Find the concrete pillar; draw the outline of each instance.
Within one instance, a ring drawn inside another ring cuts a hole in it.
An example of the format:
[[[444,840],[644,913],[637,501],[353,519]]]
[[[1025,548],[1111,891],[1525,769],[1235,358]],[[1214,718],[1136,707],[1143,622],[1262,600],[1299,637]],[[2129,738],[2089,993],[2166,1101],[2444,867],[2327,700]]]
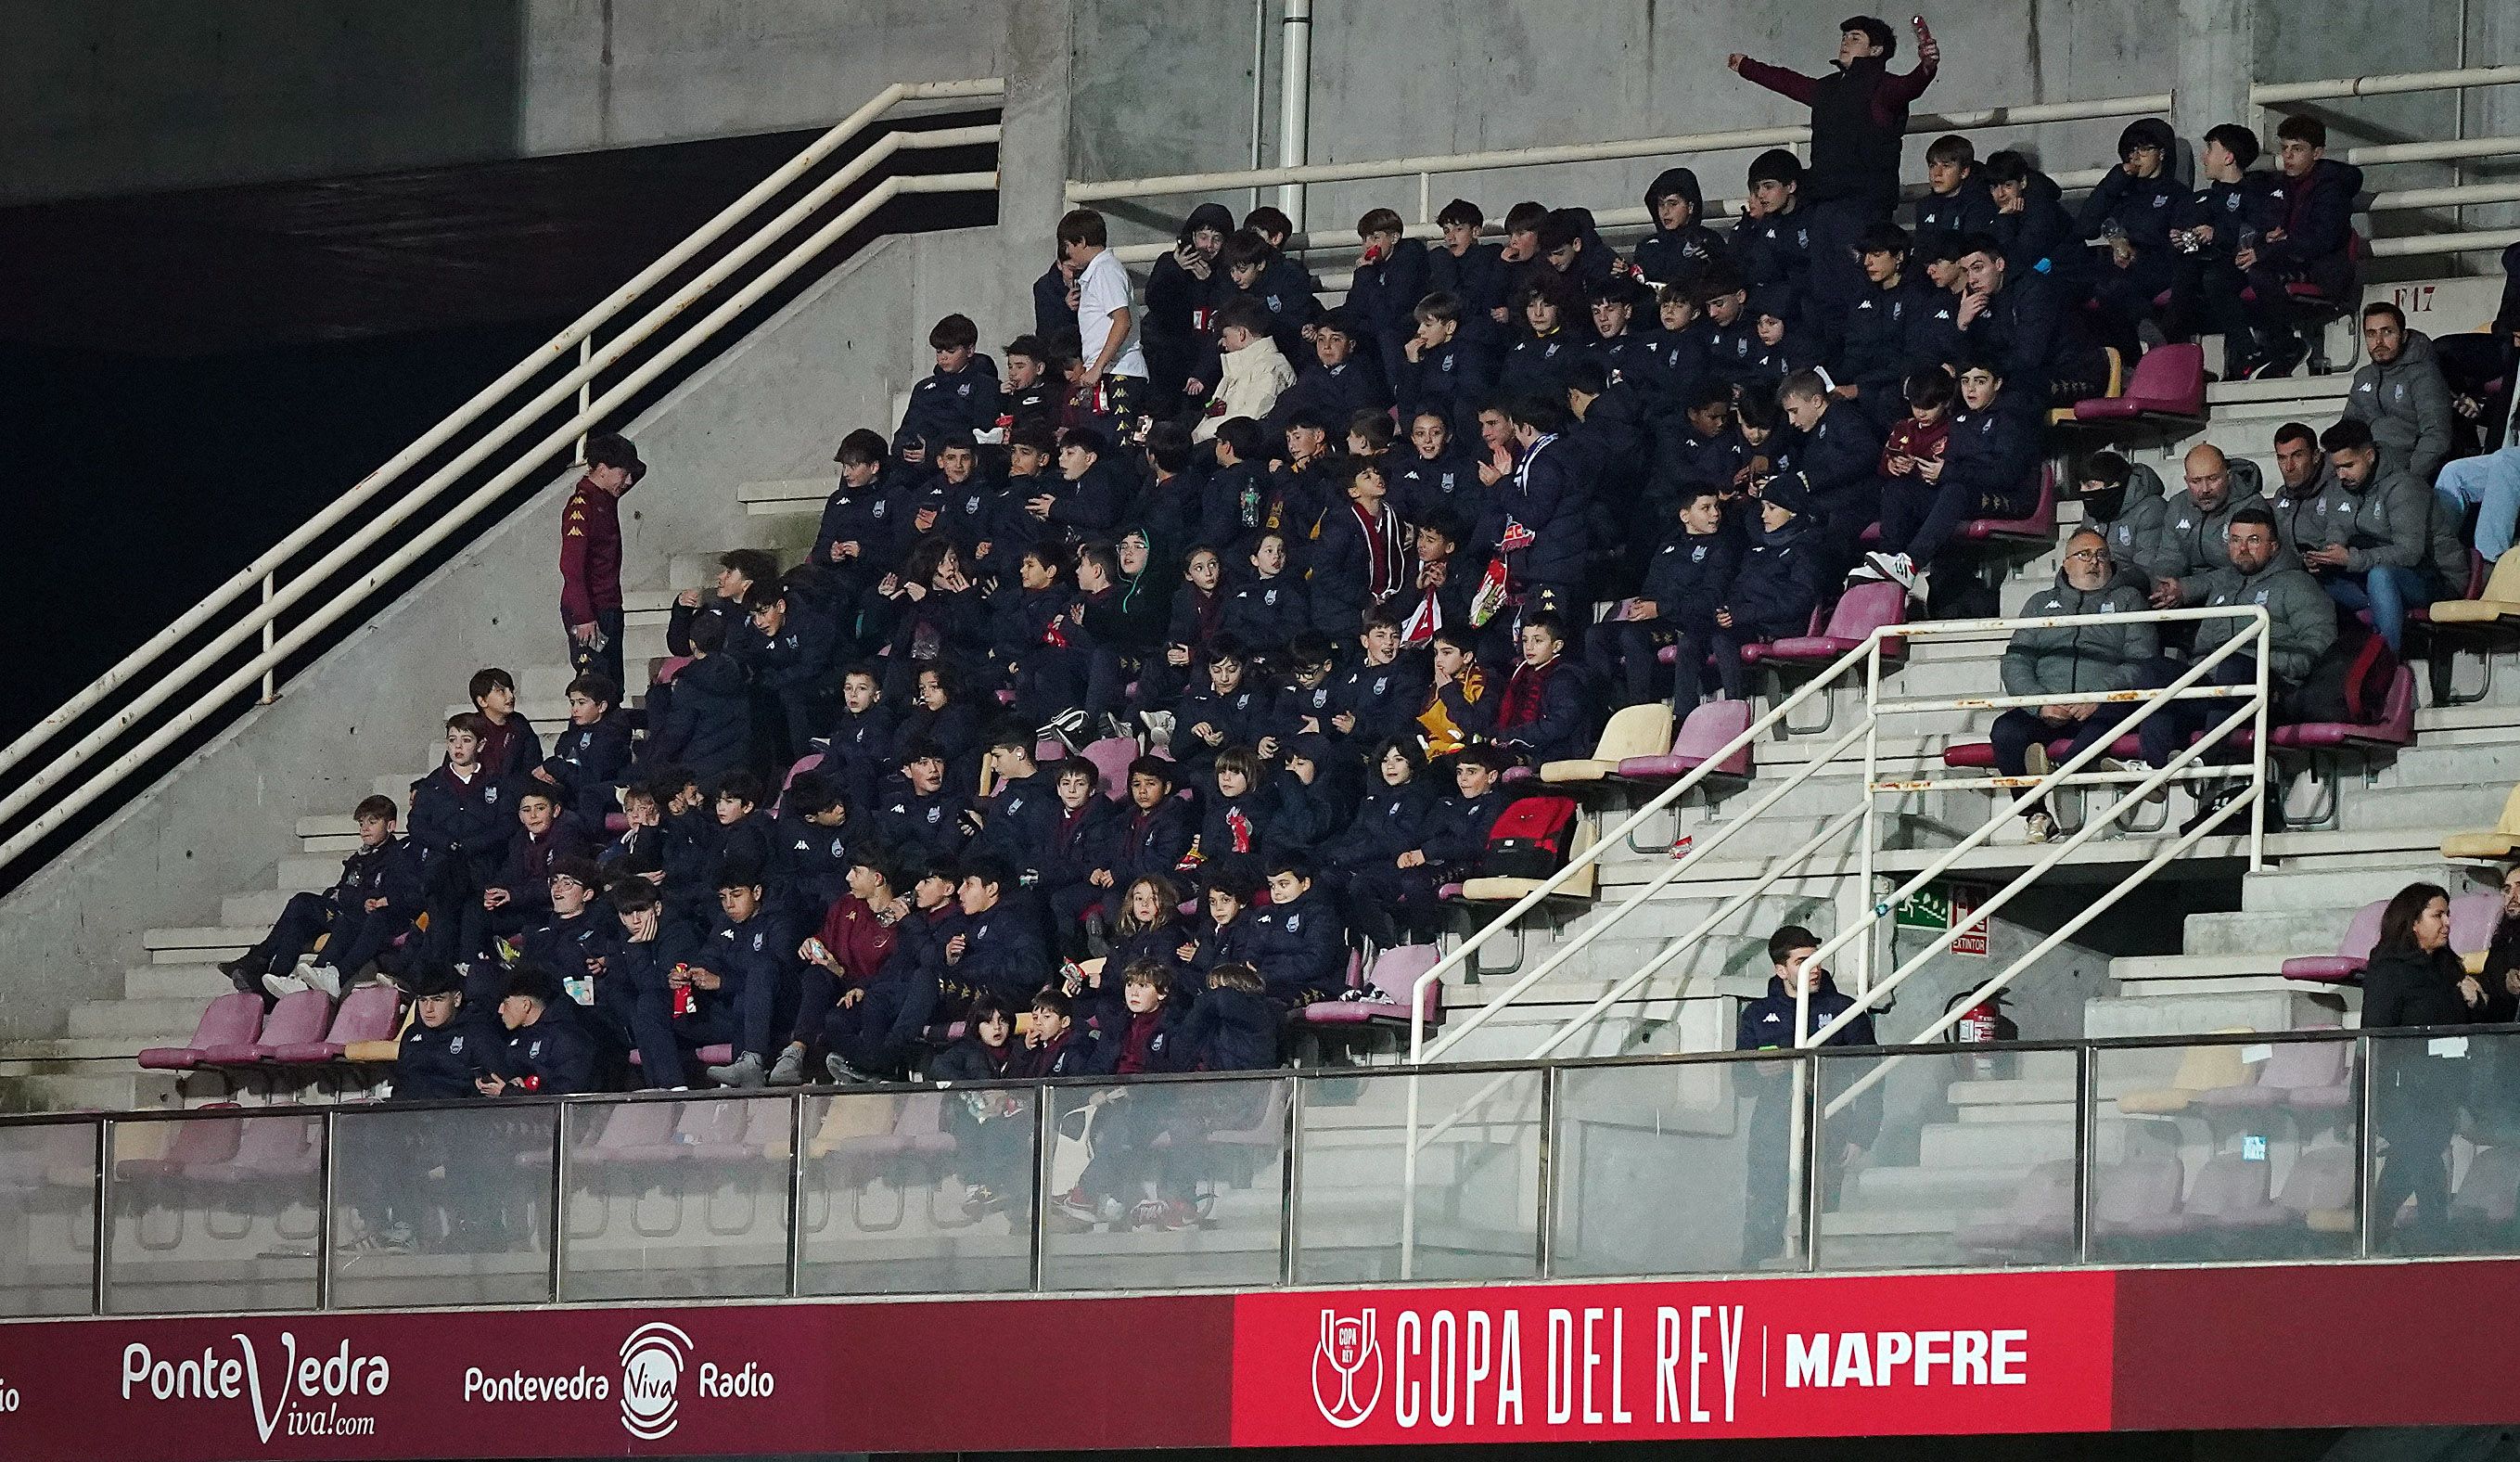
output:
[[[1057,222],[1066,209],[1064,186],[1070,175],[1070,80],[1076,0],[1009,0],[1003,73],[1006,83],[1000,150],[999,228],[1006,316],[996,323],[1006,333],[983,338],[1003,341],[1032,328],[1029,286],[1052,262]]]
[[[2256,63],[2255,21],[2257,0],[2177,0],[2175,22],[2178,32],[2173,50],[2178,59],[2173,78],[2177,100],[2173,121],[2178,133],[2191,148],[2199,146],[2203,133],[2212,126],[2234,120],[2255,128],[2258,115],[2247,100]]]

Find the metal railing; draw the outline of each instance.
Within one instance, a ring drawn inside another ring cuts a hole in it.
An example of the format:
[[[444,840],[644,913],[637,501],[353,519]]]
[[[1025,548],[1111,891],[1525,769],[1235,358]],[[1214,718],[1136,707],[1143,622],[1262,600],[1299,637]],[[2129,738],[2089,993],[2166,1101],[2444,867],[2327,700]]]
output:
[[[1001,80],[889,86],[248,566],[0,753],[0,823],[42,803],[43,811],[0,844],[0,866],[19,857],[197,726],[234,710],[249,689],[271,698],[279,666],[340,622],[370,609],[375,592],[472,523],[475,518],[897,196],[994,190],[995,171],[885,176],[854,203],[763,266],[757,262],[833,202],[905,153],[995,144],[997,124],[886,133],[769,219],[739,233],[756,211],[813,175],[831,158],[904,103],[991,99],[1004,94]],[[497,410],[532,391],[468,446],[385,502],[385,494]],[[282,617],[390,542],[395,550],[280,632]],[[251,644],[256,655],[172,715],[158,717],[160,708]],[[70,785],[96,758],[155,718],[155,732],[83,782]],[[503,455],[507,465],[460,502],[440,504],[440,495]],[[734,245],[661,299],[655,292],[731,236]],[[19,772],[31,756],[84,724],[86,732],[31,773]],[[597,384],[658,337],[652,354],[597,393]],[[308,564],[294,563],[363,515],[366,521]],[[555,411],[575,408],[565,421],[538,436],[532,429]],[[177,663],[167,662],[211,625],[222,625]],[[652,306],[599,342],[596,337],[654,298]],[[732,294],[719,287],[757,264],[757,272]],[[538,388],[533,384],[574,357],[574,366]]]
[[[1411,994],[1413,1066],[1434,1062],[1483,1027],[1796,791],[1862,744],[1862,782],[1852,802],[1793,851],[1766,862],[1757,875],[1574,1016],[1552,1028],[1529,1054],[1540,1059],[1607,1012],[1781,880],[1801,874],[1810,858],[1861,824],[1859,879],[1865,912],[1822,942],[1810,961],[1817,967],[1854,945],[1856,1004],[1816,1029],[1809,1020],[1807,987],[1797,1000],[1797,1045],[1819,1046],[1881,1005],[1907,980],[1993,919],[2011,899],[2066,863],[2103,830],[2125,819],[2172,783],[2240,782],[2232,797],[2196,826],[2159,843],[2149,856],[1913,1039],[1936,1040],[1974,1007],[2242,811],[2247,811],[2247,861],[2252,872],[2264,866],[2264,824],[2255,811],[2265,797],[2271,685],[2265,648],[2271,622],[2263,607],[2236,606],[2143,613],[1946,621],[1883,626],[1568,862],[1568,866],[1447,954],[1419,978]],[[1622,845],[1633,829],[1680,799],[1801,704],[1862,674],[1863,712],[1847,730],[1750,804],[1690,845],[1616,905],[1430,1041],[1423,1014],[1430,988],[1534,906]],[[2021,630],[2242,620],[2235,632],[2161,688],[2100,693],[1884,698],[1884,653],[1902,654],[1909,641],[2006,640]],[[2111,731],[2042,775],[1884,778],[1879,728],[1888,717],[2093,704],[2135,708]],[[2041,850],[2001,888],[1881,981],[1873,980],[1874,933],[1903,904],[1959,865],[2002,829],[2065,789],[2125,789],[2064,840]],[[1875,877],[1881,797],[1979,790],[1997,793],[1990,816],[1893,890],[1883,891]],[[2147,772],[2094,769],[2116,741],[2179,701],[2229,701],[2237,708],[2163,765]],[[1414,1256],[1418,1153],[1468,1119],[1501,1089],[1492,1081],[1431,1122],[1421,1122],[1418,1085],[1412,1082],[1406,1121],[1412,1139],[1403,1149],[1403,1263]],[[2254,657],[2248,684],[2210,684],[2216,666],[2240,656]],[[2241,769],[2202,761],[2245,731],[2250,744]]]
[[[1516,1281],[1613,1276],[2368,1258],[2520,1252],[2508,1211],[2510,1164],[2470,1159],[2513,1130],[2520,1026],[1728,1053],[1500,1065],[1438,1073],[1294,1072],[1080,1082],[280,1108],[0,1119],[0,1317],[428,1308],[836,1295],[1089,1293],[1400,1282],[1397,1089],[1409,1081],[1510,1080],[1515,1098],[1452,1132],[1442,1209],[1420,1232],[1417,1280]],[[1062,1183],[1107,1198],[1105,1172],[1122,1172],[1126,1204],[1062,1202]],[[2247,1086],[2258,1101],[2224,1103],[2210,1094]]]

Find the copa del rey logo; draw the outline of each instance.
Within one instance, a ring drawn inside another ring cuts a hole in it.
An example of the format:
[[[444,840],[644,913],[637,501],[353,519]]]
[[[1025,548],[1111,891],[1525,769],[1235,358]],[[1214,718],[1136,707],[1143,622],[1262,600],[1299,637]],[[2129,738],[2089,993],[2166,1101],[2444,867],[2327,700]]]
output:
[[[1379,1400],[1383,1380],[1383,1360],[1375,1340],[1375,1313],[1369,1308],[1351,1316],[1343,1316],[1327,1307],[1321,1313],[1321,1335],[1311,1367],[1312,1393],[1323,1417],[1333,1426],[1350,1430],[1370,1418]]]

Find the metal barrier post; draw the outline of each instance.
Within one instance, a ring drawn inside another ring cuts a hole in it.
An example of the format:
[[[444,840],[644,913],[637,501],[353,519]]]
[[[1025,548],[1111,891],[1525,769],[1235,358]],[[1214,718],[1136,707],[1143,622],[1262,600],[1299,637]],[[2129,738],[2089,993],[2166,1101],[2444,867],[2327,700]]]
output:
[[[334,1218],[337,1188],[337,1112],[329,1108],[322,1113],[321,1143],[319,1153],[319,1198],[316,1242],[316,1292],[314,1308],[319,1311],[331,1310],[334,1256]]]
[[[271,705],[276,698],[276,663],[265,667],[261,679],[260,704]],[[260,647],[265,657],[269,655],[275,639],[274,621],[267,617],[260,627]],[[261,580],[261,601],[267,613],[275,594],[274,574],[266,571]]]
[[[1302,1129],[1301,1113],[1308,1081],[1292,1075],[1283,1078],[1290,1082],[1287,1100],[1283,1157],[1282,1161],[1279,1283],[1282,1286],[1294,1284],[1296,1275],[1296,1257],[1301,1236],[1296,1205],[1301,1188],[1299,1170]]]

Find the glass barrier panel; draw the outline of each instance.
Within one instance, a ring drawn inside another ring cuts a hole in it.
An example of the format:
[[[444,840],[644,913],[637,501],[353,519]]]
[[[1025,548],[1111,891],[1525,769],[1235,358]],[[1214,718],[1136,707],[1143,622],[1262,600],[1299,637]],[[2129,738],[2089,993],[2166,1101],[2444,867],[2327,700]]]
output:
[[[93,1310],[95,1271],[95,1208],[98,1166],[98,1122],[61,1122],[0,1128],[0,1318],[79,1315]]]
[[[969,1090],[813,1095],[805,1098],[799,1211],[799,1294],[830,1295],[1006,1292],[1029,1287],[1035,1215],[1037,1089],[999,1087]]]
[[[2070,1051],[1999,1051],[1955,1043],[1885,1056],[1822,1055],[1819,1062],[1819,1219],[1816,1267],[1826,1270],[2058,1264],[2076,1260],[2078,1248],[2076,1052]]]
[[[1552,1273],[1561,1277],[1726,1272],[1761,1266],[1786,1252],[1787,1199],[1796,1172],[1789,1133],[1793,1058],[1664,1065],[1564,1069],[1559,1073],[1552,1141]]]
[[[2098,1262],[2213,1262],[2264,1259],[2352,1257],[2358,1249],[2361,1063],[2354,1040],[2253,1042],[2092,1050],[2090,1257]]]
[[[317,1297],[318,1247],[322,1239],[321,1113],[306,1109],[271,1109],[267,1116],[202,1116],[163,1121],[112,1122],[111,1233],[106,1263],[107,1310],[113,1313],[190,1313],[312,1308]]]
[[[1054,1291],[1274,1285],[1280,1280],[1286,1119],[1292,1079],[1282,1077],[1051,1088],[1051,1139],[1041,1221],[1043,1287]]]
[[[1416,1088],[1417,1175],[1412,1280],[1505,1279],[1537,1276],[1540,1166],[1543,1130],[1542,1072],[1519,1072],[1312,1078],[1304,1083],[1295,1190],[1296,1281],[1307,1284],[1392,1281],[1401,1279],[1406,1159],[1411,1137],[1411,1092]]]
[[[2370,1094],[2371,1153],[2364,1165],[2371,1255],[2397,1256],[2520,1253],[2520,1035],[2489,1032],[2451,1035],[2366,1031],[2372,1086]]]
[[[335,1116],[331,1302],[340,1309],[455,1304],[491,1305],[546,1302],[552,1299],[550,1253],[554,1141],[561,1109],[553,1104],[486,1103],[476,1108],[413,1110],[342,1108]]]
[[[567,1105],[563,1140],[565,1151],[561,1299],[567,1300],[766,1297],[786,1293],[792,1124],[797,1097],[774,1095]]]

